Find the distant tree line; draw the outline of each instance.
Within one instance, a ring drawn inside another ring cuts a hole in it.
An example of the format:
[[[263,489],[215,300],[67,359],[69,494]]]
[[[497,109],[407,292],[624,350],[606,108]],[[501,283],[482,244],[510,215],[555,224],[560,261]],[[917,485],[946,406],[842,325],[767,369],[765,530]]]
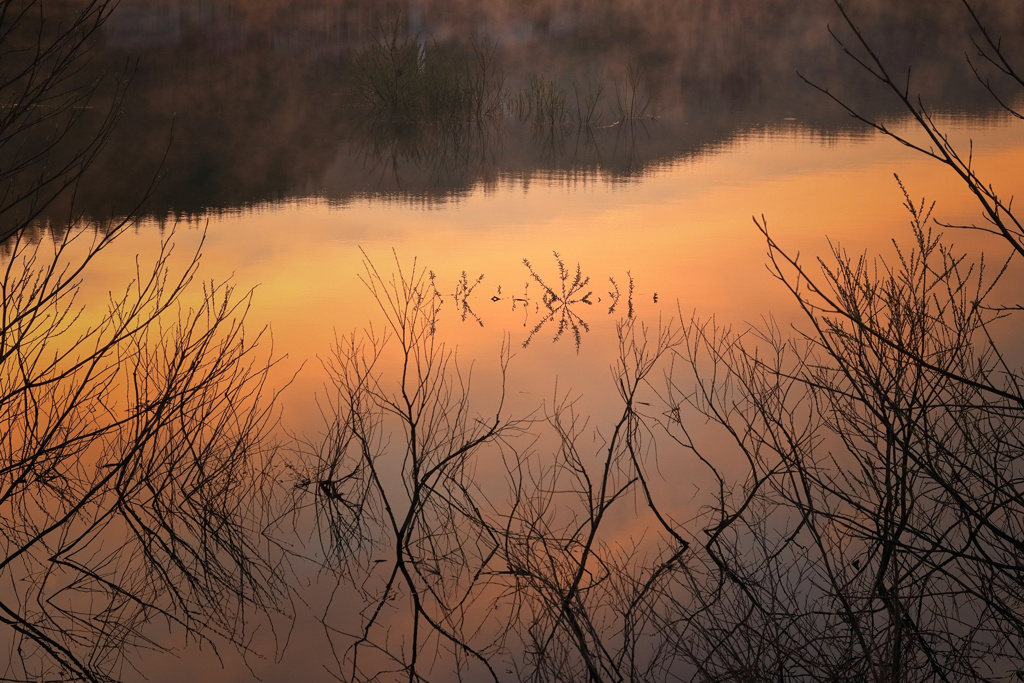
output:
[[[131,211],[136,179],[151,176],[167,157],[144,213],[161,220],[210,214],[317,191],[332,200],[349,201],[368,192],[431,201],[465,193],[504,174],[567,172],[619,177],[634,175],[670,159],[700,154],[746,132],[786,122],[827,136],[864,130],[802,83],[794,70],[835,87],[844,86],[865,112],[877,116],[899,116],[896,105],[850,74],[850,62],[830,45],[825,26],[842,20],[831,3],[812,0],[649,2],[421,3],[417,21],[393,13],[413,6],[350,0],[314,3],[291,1],[190,3],[124,1],[98,34],[86,68],[96,73],[119,71],[133,50],[137,58],[116,130],[82,182],[78,205],[91,217]],[[896,72],[913,63],[916,83],[934,107],[986,115],[996,110],[961,58],[967,42],[955,3],[857,3],[859,24],[883,37],[877,42]],[[390,125],[394,107],[377,107],[385,116],[370,116],[376,97],[366,98],[367,66],[377,62],[378,42],[398,28],[400,41],[429,52],[421,79],[395,60],[409,90],[422,96],[405,98],[403,118],[418,119],[421,125]],[[558,125],[521,125],[511,113],[516,96],[531,90],[535,81],[552,87],[560,99]],[[630,135],[614,126],[620,107],[616,91],[631,95],[630,66],[639,74],[657,120]],[[1004,30],[1006,48],[1020,44],[1024,22],[1016,2],[987,2],[987,22]],[[481,117],[461,106],[462,74],[478,79],[485,95],[470,109],[504,113],[479,126],[452,125]],[[34,18],[56,26],[81,0],[45,3]],[[116,79],[105,79],[83,113],[88,119],[107,109]],[[166,35],[126,45],[122,39],[166,23]],[[50,207],[45,218],[56,223],[64,218],[64,205]],[[469,42],[472,35],[494,50],[481,56]],[[448,69],[448,78],[437,78],[437,67]],[[603,99],[592,112],[587,100]]]

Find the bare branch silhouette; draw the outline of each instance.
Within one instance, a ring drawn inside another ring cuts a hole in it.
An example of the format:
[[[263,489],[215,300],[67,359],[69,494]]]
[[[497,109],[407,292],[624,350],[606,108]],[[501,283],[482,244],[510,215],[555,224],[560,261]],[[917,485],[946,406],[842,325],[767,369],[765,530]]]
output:
[[[461,367],[436,333],[437,316],[443,299],[417,264],[406,270],[396,260],[394,273],[387,277],[367,258],[362,279],[379,306],[386,322],[384,331],[369,330],[339,339],[326,365],[336,394],[327,411],[329,429],[318,451],[305,453],[308,475],[300,481],[315,495],[318,518],[326,520],[322,536],[330,567],[364,600],[360,622],[354,630],[335,629],[323,615],[330,636],[343,640],[337,675],[354,681],[376,677],[376,666],[392,666],[413,681],[431,675],[441,651],[479,675],[498,680],[489,659],[501,639],[502,628],[479,627],[466,615],[491,590],[485,574],[495,561],[499,539],[478,521],[487,504],[480,486],[473,479],[480,459],[505,452],[508,440],[523,430],[523,423],[505,416],[503,389],[499,388],[491,414],[478,414],[471,399],[472,373]],[[500,353],[500,370],[504,377],[511,357],[507,342]],[[396,623],[387,616],[396,609],[407,615],[407,622]]]
[[[90,102],[100,84],[84,68],[91,42],[117,3],[100,0],[82,3],[67,22],[52,21],[35,0],[0,0],[0,234],[3,250],[0,274],[0,513],[0,621],[6,655],[0,669],[3,680],[115,680],[139,664],[139,652],[169,648],[153,625],[216,649],[231,644],[248,656],[253,631],[287,592],[278,558],[262,534],[273,512],[277,472],[272,439],[274,395],[265,386],[272,362],[262,353],[263,334],[247,335],[243,324],[251,295],[237,295],[229,283],[196,282],[199,248],[175,275],[170,235],[149,266],[137,261],[135,276],[103,300],[84,302],[78,295],[98,256],[129,228],[133,217],[85,226],[75,216],[74,192],[116,124],[126,73],[114,80],[114,105],[90,125]],[[69,193],[66,223],[46,233],[36,220],[65,197]]]

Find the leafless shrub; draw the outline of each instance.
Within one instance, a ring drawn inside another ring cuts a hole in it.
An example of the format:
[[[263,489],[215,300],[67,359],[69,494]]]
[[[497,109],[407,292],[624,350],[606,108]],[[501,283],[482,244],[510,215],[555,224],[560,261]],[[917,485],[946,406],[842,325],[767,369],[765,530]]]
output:
[[[685,653],[706,680],[1005,680],[1019,674],[1024,624],[1020,599],[1021,474],[1024,451],[1022,372],[993,331],[1020,307],[993,303],[995,288],[1020,253],[1020,227],[1007,202],[974,171],[972,154],[960,154],[908,82],[897,83],[845,7],[841,7],[852,42],[833,34],[854,61],[903,103],[927,142],[919,143],[859,113],[856,106],[821,87],[853,115],[885,135],[950,167],[976,198],[988,225],[946,226],[932,218],[933,207],[904,193],[911,226],[910,246],[898,241],[892,261],[849,254],[839,247],[815,269],[774,241],[763,219],[757,222],[768,244],[769,268],[801,307],[807,327],[791,339],[770,325],[738,336],[706,322],[690,322],[683,359],[695,384],[673,384],[675,427],[685,436],[687,410],[694,410],[725,428],[746,467],[742,485],[732,487],[721,473],[719,501],[708,509],[704,562],[690,564],[689,598],[679,604],[688,626]],[[941,227],[967,228],[997,234],[1010,249],[1003,260],[973,259],[951,246]],[[1013,81],[1014,70],[971,3],[964,2],[971,21],[982,31],[981,58]]]
[[[117,233],[89,238],[88,233],[69,233],[51,252],[48,240],[29,245],[15,236],[0,284],[5,299],[0,318],[0,515],[5,541],[0,570],[7,586],[0,610],[15,636],[8,675],[26,679],[57,674],[75,679],[104,680],[115,675],[137,649],[163,649],[148,633],[153,621],[165,622],[215,646],[230,641],[244,647],[254,622],[250,609],[271,609],[284,589],[278,568],[260,540],[274,473],[268,430],[272,422],[265,384],[269,363],[256,352],[261,336],[247,337],[242,324],[249,297],[236,298],[228,285],[207,285],[195,308],[184,308],[185,293],[194,278],[198,255],[177,279],[169,276],[170,245],[166,243],[151,272],[141,270],[121,294],[112,293],[103,311],[78,304],[76,296],[86,265]]]
[[[367,259],[363,279],[386,319],[385,328],[339,339],[326,366],[336,394],[327,412],[327,433],[316,452],[305,452],[306,470],[299,483],[314,495],[328,567],[364,601],[358,625],[351,629],[329,626],[330,613],[323,616],[331,634],[342,642],[338,674],[352,680],[374,679],[380,667],[406,672],[413,678],[426,676],[453,661],[494,679],[498,678],[489,660],[501,637],[502,628],[480,628],[467,615],[491,589],[484,573],[494,564],[500,538],[478,521],[488,504],[474,474],[482,457],[499,457],[508,447],[507,441],[523,429],[522,423],[505,416],[503,389],[499,389],[490,416],[479,415],[471,399],[472,377],[436,335],[437,315],[443,300],[420,267],[405,270],[396,262],[396,272],[386,277]],[[501,353],[500,368],[503,377],[511,357],[506,343]],[[406,617],[395,622],[388,613],[397,609]]]
[[[276,556],[261,534],[272,512],[275,466],[271,439],[273,394],[264,386],[272,363],[258,348],[263,334],[246,335],[243,322],[250,300],[227,284],[208,283],[193,297],[199,250],[174,277],[169,238],[149,267],[138,263],[134,278],[102,301],[83,302],[78,296],[94,262],[131,225],[131,217],[101,225],[82,225],[74,213],[74,190],[107,140],[117,117],[118,101],[91,126],[85,118],[99,83],[83,70],[91,40],[117,3],[102,1],[83,2],[67,23],[51,22],[35,0],[0,0],[0,265],[0,586],[0,619],[6,656],[0,675],[5,680],[114,680],[139,663],[139,651],[167,648],[154,631],[155,624],[218,649],[230,642],[246,653],[260,612],[273,612],[286,589]],[[50,232],[36,220],[64,194],[70,194],[67,223]]]

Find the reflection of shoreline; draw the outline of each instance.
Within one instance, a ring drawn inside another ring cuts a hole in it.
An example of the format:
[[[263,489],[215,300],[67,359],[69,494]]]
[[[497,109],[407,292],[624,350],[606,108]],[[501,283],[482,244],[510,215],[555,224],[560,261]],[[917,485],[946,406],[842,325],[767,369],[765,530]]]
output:
[[[373,189],[365,184],[366,177],[336,161],[325,173],[325,180],[315,192],[308,189],[289,195],[261,198],[221,205],[195,205],[191,208],[150,203],[138,222],[143,230],[152,228],[163,232],[178,223],[200,228],[207,221],[233,220],[275,213],[287,207],[313,207],[335,211],[354,206],[413,207],[441,209],[459,204],[475,196],[509,192],[526,195],[533,188],[562,188],[569,191],[604,185],[629,186],[672,172],[674,168],[700,167],[721,156],[731,156],[751,147],[759,147],[772,142],[811,145],[825,149],[851,144],[870,144],[875,135],[861,128],[824,132],[792,122],[784,122],[777,125],[736,131],[692,153],[652,160],[639,173],[619,174],[598,165],[587,168],[529,168],[505,170],[475,178],[467,177],[463,186],[440,191],[425,185]],[[986,117],[948,116],[951,131],[967,125],[974,132],[988,130],[997,133],[1010,119],[997,112]],[[792,167],[793,159],[777,160],[784,174],[815,172]],[[59,229],[59,221],[38,224],[40,230]],[[90,220],[97,226],[103,225],[108,215],[98,215]],[[653,122],[659,127],[665,121]]]
[[[845,88],[883,118],[894,105],[874,97],[839,67],[843,54],[821,36],[825,16],[792,9],[768,23],[766,7],[741,5],[725,16],[723,8],[692,0],[650,19],[621,7],[573,19],[576,3],[556,3],[553,9],[498,10],[487,4],[443,14],[432,3],[327,1],[301,5],[284,0],[255,3],[219,2],[140,2],[125,0],[104,29],[108,52],[96,55],[97,67],[119,66],[129,51],[140,55],[117,135],[77,195],[87,216],[98,218],[127,210],[137,178],[149,178],[159,168],[173,127],[173,137],[160,182],[145,211],[152,216],[198,216],[299,197],[317,197],[340,203],[364,197],[431,203],[465,195],[502,178],[578,178],[616,181],[640,176],[679,159],[698,158],[754,131],[795,130],[827,140],[865,133],[845,114],[795,77],[794,69],[806,67],[817,80]],[[459,44],[469,35],[498,41],[498,58],[508,92],[515,92],[538,73],[571,94],[574,83],[623,81],[623,69],[634,64],[641,69],[655,99],[659,120],[642,125],[549,127],[547,136],[509,115],[489,119],[464,130],[447,132],[428,127],[395,133],[412,136],[375,142],[377,156],[366,153],[370,142],[345,82],[352,55],[395,10],[405,10],[405,33]],[[962,83],[964,65],[927,61],[938,47],[925,45],[914,34],[898,48],[925,63],[914,75],[941,95],[935,107],[986,117],[972,88]],[[963,38],[960,25],[941,27],[937,35]],[[924,10],[906,10],[905,23]],[[791,31],[779,33],[777,23],[786,21]]]

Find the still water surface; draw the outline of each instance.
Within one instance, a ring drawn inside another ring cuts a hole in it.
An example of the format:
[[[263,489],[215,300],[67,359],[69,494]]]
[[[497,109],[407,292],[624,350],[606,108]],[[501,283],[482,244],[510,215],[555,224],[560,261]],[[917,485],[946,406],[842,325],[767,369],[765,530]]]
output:
[[[364,258],[382,269],[421,267],[435,272],[438,291],[452,297],[442,311],[440,331],[467,361],[495,359],[505,332],[517,350],[513,376],[532,393],[544,395],[556,376],[587,394],[606,379],[615,321],[628,310],[628,278],[634,281],[634,315],[647,321],[695,313],[740,326],[772,315],[784,323],[797,320],[795,305],[765,268],[766,246],[753,221],[763,216],[778,243],[809,258],[828,254],[830,241],[854,252],[891,254],[891,240],[909,239],[908,218],[894,173],[898,173],[909,191],[936,204],[939,219],[957,225],[978,219],[975,206],[945,170],[878,136],[823,141],[800,131],[779,129],[741,137],[705,156],[664,165],[627,182],[554,176],[529,182],[511,176],[457,198],[431,204],[369,197],[337,205],[319,198],[299,198],[222,213],[176,227],[174,240],[187,253],[204,234],[202,273],[217,279],[229,274],[240,289],[257,288],[249,324],[270,326],[276,352],[288,355],[287,372],[303,367],[285,396],[285,424],[310,429],[311,402],[323,381],[316,359],[325,355],[336,335],[362,328],[379,316],[377,306],[360,280]],[[554,323],[531,333],[544,316],[538,288],[523,260],[554,284],[558,271],[556,253],[571,269],[579,264],[593,294],[574,310],[589,327],[577,346],[571,332],[558,337]],[[1008,120],[996,120],[968,131],[963,121],[950,123],[973,138],[978,161],[1012,193],[1024,144],[1022,132]],[[113,268],[128,256],[153,250],[162,231],[144,221],[136,232],[119,240],[103,262]],[[962,248],[984,248],[987,237],[966,231],[952,236]],[[463,272],[474,286],[469,296],[455,299]],[[119,277],[113,273],[97,280],[98,291]],[[609,315],[616,282],[623,298]],[[472,312],[463,317],[462,300]]]
[[[821,67],[821,78],[837,78],[835,49],[822,36],[823,13],[789,17],[785,54],[771,49],[774,27],[757,10],[697,19],[659,3],[665,14],[618,29],[559,6],[527,17],[492,11],[443,12],[430,3],[401,3],[403,34],[430,46],[472,35],[494,43],[509,88],[526,87],[537,72],[558,83],[602,83],[624,95],[630,59],[643,71],[655,109],[629,122],[610,109],[598,126],[569,124],[543,132],[503,112],[474,132],[438,139],[431,128],[365,129],[338,115],[343,89],[325,76],[355,61],[385,17],[355,3],[309,7],[310,17],[215,3],[124,3],[107,28],[104,60],[139,54],[137,84],[126,100],[125,132],[99,166],[111,195],[83,192],[95,216],[118,205],[116,169],[139,175],[168,148],[166,175],[137,226],[103,253],[83,283],[82,302],[99,302],[133,276],[136,255],[145,264],[171,230],[180,254],[202,247],[201,279],[230,280],[241,290],[256,289],[247,325],[271,331],[279,384],[290,383],[281,398],[281,436],[315,439],[323,428],[322,408],[331,393],[323,367],[336,337],[382,324],[378,306],[361,280],[367,262],[384,272],[425,268],[444,298],[437,337],[456,350],[462,367],[473,366],[483,401],[494,399],[499,354],[506,339],[513,352],[507,389],[511,411],[526,414],[570,394],[597,428],[618,410],[612,368],[617,352],[616,325],[626,317],[654,327],[694,315],[742,328],[771,316],[784,326],[801,321],[793,301],[765,269],[766,246],[753,221],[764,219],[778,244],[808,260],[829,254],[830,244],[892,257],[892,240],[910,239],[897,172],[912,197],[937,201],[936,217],[952,225],[978,222],[977,207],[946,170],[887,139],[857,128],[791,71]],[[961,145],[972,141],[978,169],[1007,196],[1023,192],[1024,129],[986,106],[942,65],[924,68],[923,85],[944,92],[942,124]],[[317,680],[332,663],[326,632],[310,618],[326,595],[308,570],[299,573],[313,584],[282,661],[249,661],[264,681]],[[181,658],[146,657],[144,672],[150,680],[251,680],[252,672],[230,652],[221,664],[209,652],[190,652]],[[682,517],[702,503],[685,463],[665,456],[663,474]],[[557,289],[559,262],[588,280],[575,301],[554,312],[544,304],[541,283]],[[969,251],[1002,249],[979,232],[953,232],[953,241]],[[865,106],[902,130],[912,130],[889,105],[867,98]],[[639,538],[635,520],[621,519],[612,537]],[[1023,290],[1021,273],[1012,270],[1004,285],[1009,297]],[[174,111],[177,119],[173,143],[158,135]],[[756,40],[735,43],[752,25],[761,27]],[[439,164],[438,153],[457,151]]]
[[[937,217],[952,224],[977,220],[976,206],[944,170],[876,135],[823,140],[800,130],[775,129],[739,137],[707,154],[664,164],[626,182],[593,177],[585,182],[556,174],[528,182],[511,175],[446,201],[429,203],[363,196],[340,205],[314,196],[226,211],[177,228],[173,239],[185,253],[204,235],[202,273],[208,277],[230,276],[240,288],[257,287],[248,324],[270,327],[276,353],[285,355],[279,378],[298,373],[282,397],[282,425],[292,434],[316,435],[324,428],[320,406],[330,394],[320,360],[328,358],[336,336],[382,324],[379,309],[360,279],[366,259],[383,271],[416,267],[434,271],[438,291],[448,296],[438,325],[439,339],[457,348],[460,364],[473,365],[483,412],[492,397],[501,346],[507,334],[514,352],[508,383],[511,409],[523,414],[554,402],[559,392],[578,395],[581,412],[590,416],[595,430],[616,413],[618,403],[612,370],[617,351],[615,326],[629,309],[627,283],[633,278],[632,315],[650,326],[696,313],[742,329],[771,315],[783,325],[801,322],[793,301],[765,269],[766,246],[752,219],[763,216],[779,243],[807,258],[828,254],[830,240],[853,251],[892,256],[891,241],[909,239],[908,219],[893,172],[897,172],[910,192],[937,202]],[[1004,118],[977,124],[951,119],[956,134],[973,137],[979,167],[1001,180],[1006,192],[1024,191],[1017,169],[1024,154],[1024,132]],[[547,283],[558,280],[556,252],[571,270],[579,263],[592,296],[572,309],[586,325],[577,344],[571,331],[558,335],[555,321],[532,332],[546,313],[524,258]],[[295,675],[319,677],[328,642],[320,626],[301,619],[281,664],[254,663],[264,680],[292,680]],[[145,221],[104,255],[105,274],[86,281],[97,297],[127,273],[117,266],[154,250],[161,230]],[[663,454],[660,467],[681,510],[698,508],[702,498],[690,465]],[[216,662],[192,655],[160,664],[156,680],[180,680],[183,675],[204,676]],[[953,233],[953,241],[968,250],[1002,247],[979,233]],[[229,661],[227,672],[214,668],[213,680],[250,680],[249,671]],[[623,518],[618,529],[623,538],[640,538],[644,532]],[[483,276],[468,297],[455,298],[464,272],[470,286]],[[1020,272],[1012,272],[1004,292],[1022,291]],[[611,279],[618,284],[621,298],[612,314]],[[308,596],[314,606],[326,597],[313,588]],[[1020,330],[1007,329],[1007,336],[1019,338]]]

